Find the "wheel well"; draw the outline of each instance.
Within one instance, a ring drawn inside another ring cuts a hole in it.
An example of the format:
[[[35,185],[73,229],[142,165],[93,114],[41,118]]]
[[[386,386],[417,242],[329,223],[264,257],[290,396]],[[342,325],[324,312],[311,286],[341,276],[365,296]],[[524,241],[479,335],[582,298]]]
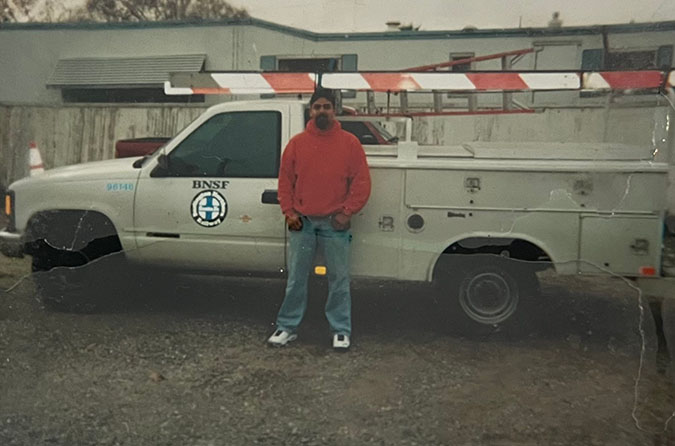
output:
[[[85,263],[101,256],[123,250],[115,227],[111,220],[100,212],[83,210],[51,210],[37,213],[30,218],[27,226],[25,252],[32,255],[45,250],[59,252],[76,252],[83,256],[83,262]]]
[[[526,240],[513,238],[471,237],[456,242],[446,248],[436,263],[434,270],[434,278],[441,264],[450,259],[457,260],[459,255],[491,254],[512,259],[529,262],[537,262],[537,269],[545,269],[550,266],[551,258],[545,251],[538,246]]]
[[[542,249],[536,245],[528,241],[520,239],[504,238],[478,237],[472,237],[455,242],[444,250],[442,254],[495,254],[514,259],[529,261],[551,261],[550,256]]]

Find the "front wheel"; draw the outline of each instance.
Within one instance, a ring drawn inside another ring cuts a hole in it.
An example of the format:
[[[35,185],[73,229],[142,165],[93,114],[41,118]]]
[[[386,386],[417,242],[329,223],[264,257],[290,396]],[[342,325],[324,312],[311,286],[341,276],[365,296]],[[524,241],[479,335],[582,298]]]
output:
[[[96,311],[107,299],[114,298],[114,294],[123,293],[119,285],[123,283],[125,261],[121,252],[113,253],[88,263],[81,258],[81,254],[76,252],[59,251],[51,249],[43,249],[33,255],[32,268],[32,278],[37,299],[47,308],[56,311],[80,313],[90,313]]]

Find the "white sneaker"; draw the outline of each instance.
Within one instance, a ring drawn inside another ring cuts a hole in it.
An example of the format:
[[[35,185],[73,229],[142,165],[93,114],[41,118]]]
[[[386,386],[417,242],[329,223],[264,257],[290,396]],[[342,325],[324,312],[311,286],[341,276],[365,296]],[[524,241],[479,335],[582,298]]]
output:
[[[298,338],[296,334],[292,334],[286,331],[280,330],[276,330],[270,337],[267,341],[269,345],[279,347],[284,346],[288,343]]]
[[[335,334],[333,337],[333,349],[337,350],[338,351],[346,351],[349,349],[350,345],[350,340],[349,336],[341,334]]]

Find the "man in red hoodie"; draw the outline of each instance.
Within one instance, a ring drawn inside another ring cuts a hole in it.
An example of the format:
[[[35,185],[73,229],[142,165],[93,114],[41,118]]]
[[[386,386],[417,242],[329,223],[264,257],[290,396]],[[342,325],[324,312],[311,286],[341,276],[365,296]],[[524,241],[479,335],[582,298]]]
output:
[[[282,346],[297,338],[297,329],[305,313],[307,302],[307,284],[318,239],[322,240],[329,282],[329,291],[325,311],[333,337],[333,348],[344,352],[350,347],[351,325],[351,306],[349,264],[351,236],[349,229],[351,217],[364,207],[369,197],[371,187],[369,171],[364,151],[358,139],[350,133],[342,130],[340,123],[335,119],[335,98],[331,90],[317,90],[310,100],[310,119],[305,130],[290,140],[283,153],[279,177],[278,196],[290,233],[290,249],[288,263],[288,277],[285,298],[277,316],[277,329],[268,340],[269,345]]]

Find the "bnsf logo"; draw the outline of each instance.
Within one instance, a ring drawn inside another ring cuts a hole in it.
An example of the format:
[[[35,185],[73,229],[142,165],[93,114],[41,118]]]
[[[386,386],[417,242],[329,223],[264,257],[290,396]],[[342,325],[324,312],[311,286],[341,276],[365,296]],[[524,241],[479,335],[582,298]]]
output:
[[[222,180],[193,180],[193,188],[200,189],[226,189],[230,181]]]

